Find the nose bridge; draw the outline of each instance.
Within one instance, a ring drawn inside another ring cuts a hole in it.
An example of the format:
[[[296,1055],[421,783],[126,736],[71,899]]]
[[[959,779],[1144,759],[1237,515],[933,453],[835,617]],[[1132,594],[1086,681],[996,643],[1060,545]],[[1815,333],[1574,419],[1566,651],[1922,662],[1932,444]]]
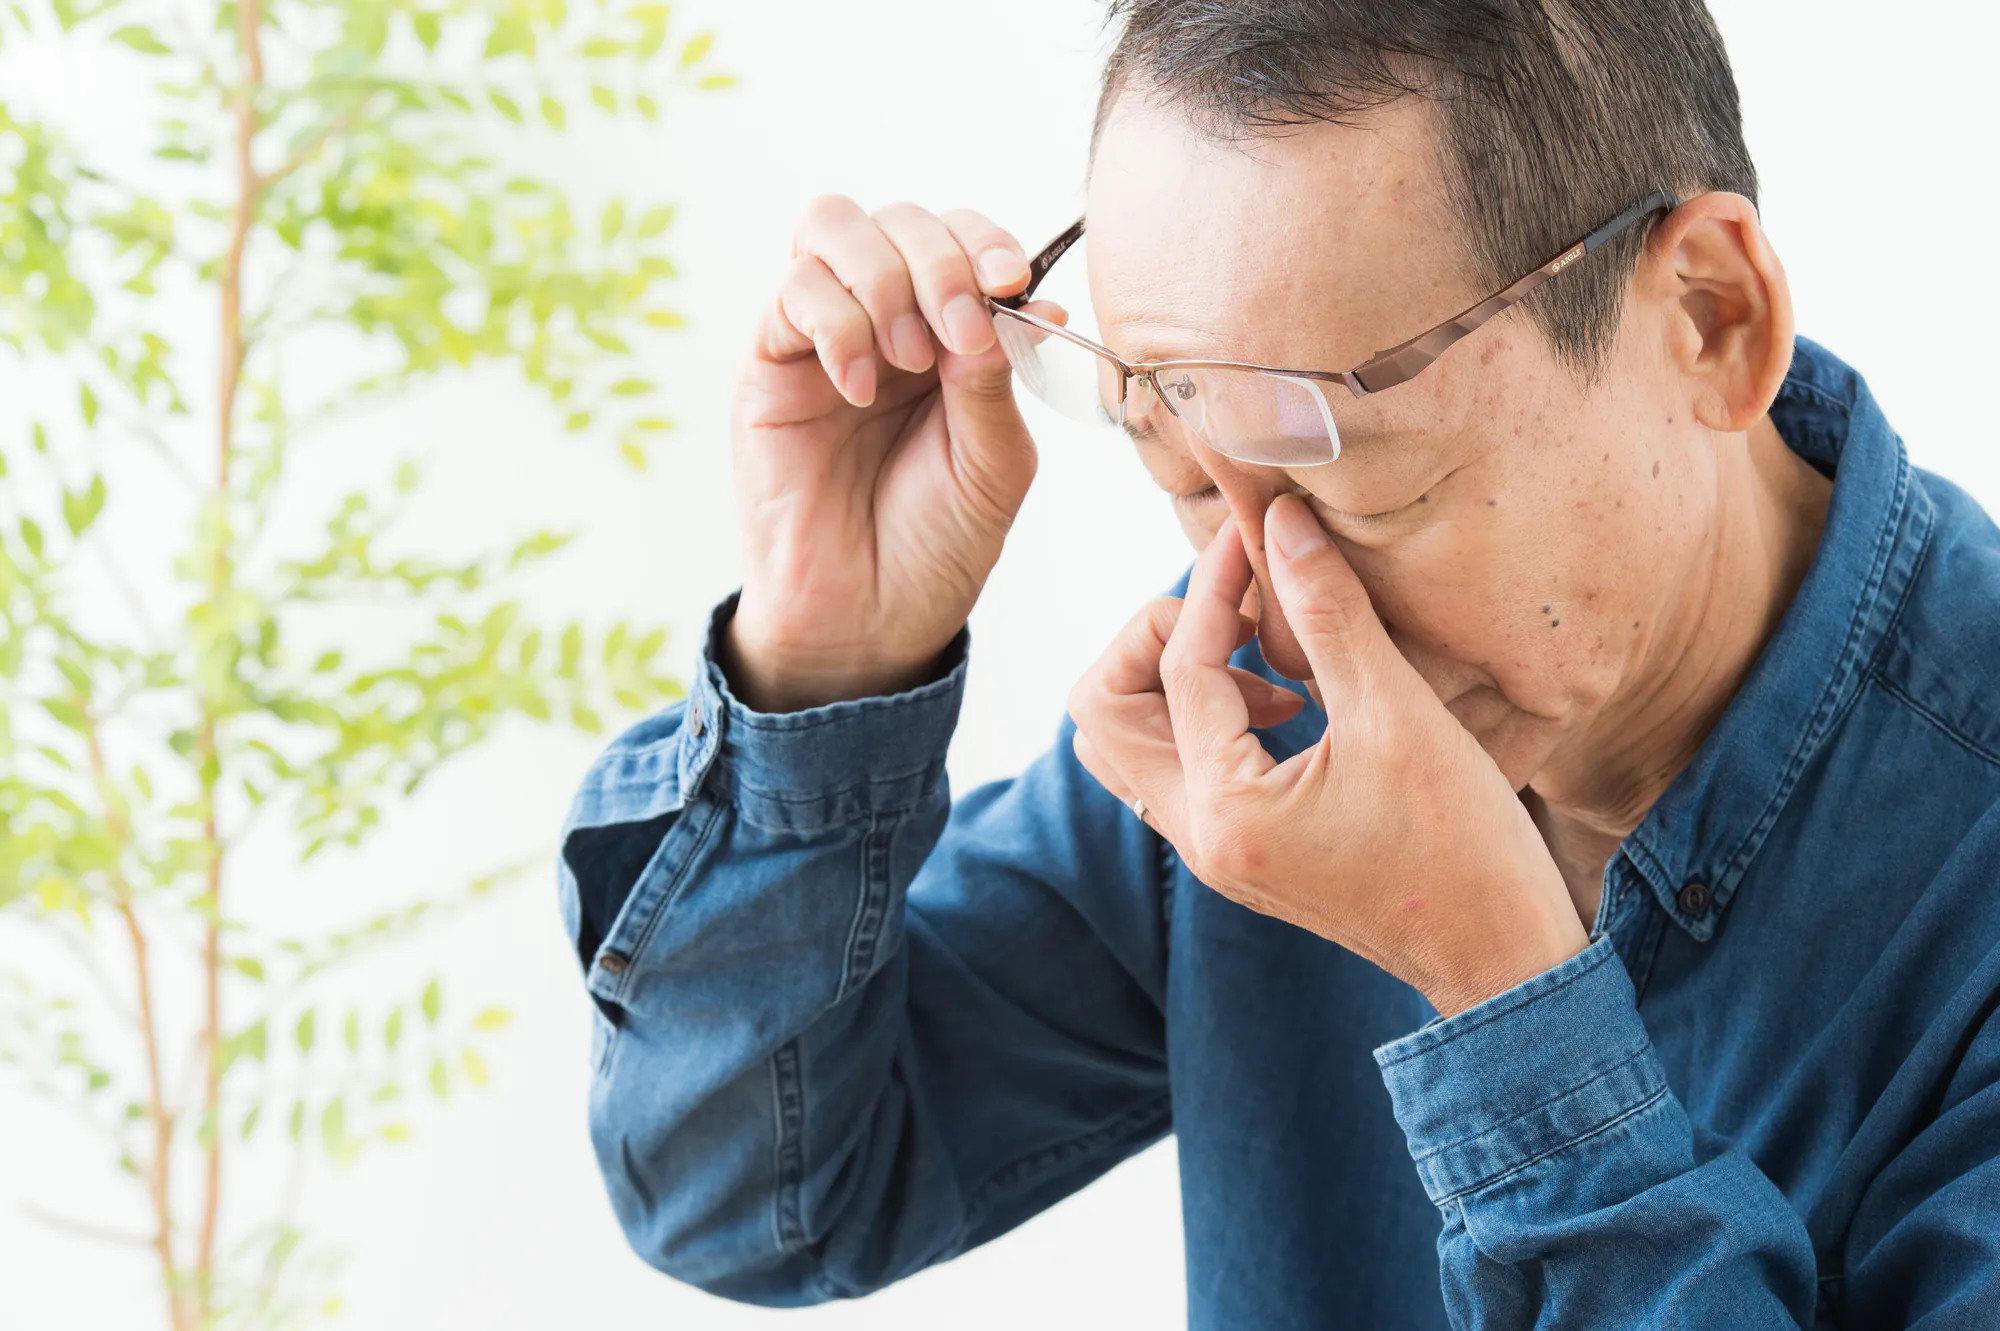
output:
[[[1286,474],[1278,468],[1237,462],[1207,447],[1190,430],[1186,434],[1190,451],[1226,501],[1239,527],[1248,531],[1261,533],[1265,511],[1276,496],[1290,486]]]

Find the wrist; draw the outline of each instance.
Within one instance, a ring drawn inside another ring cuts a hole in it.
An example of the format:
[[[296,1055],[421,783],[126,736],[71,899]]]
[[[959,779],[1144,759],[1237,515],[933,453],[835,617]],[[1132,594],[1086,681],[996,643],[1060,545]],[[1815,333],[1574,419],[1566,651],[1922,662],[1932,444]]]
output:
[[[937,679],[948,643],[918,655],[886,656],[878,651],[799,641],[788,643],[783,635],[761,632],[754,622],[747,623],[740,609],[723,627],[716,644],[717,662],[737,699],[753,711],[771,714],[795,712],[846,701],[897,694]]]
[[[1443,1016],[1450,1016],[1491,999],[1574,957],[1589,945],[1589,935],[1552,861],[1544,873],[1531,870],[1496,881],[1482,875],[1475,894],[1445,903],[1446,919],[1425,922],[1417,930],[1419,974],[1410,980]]]

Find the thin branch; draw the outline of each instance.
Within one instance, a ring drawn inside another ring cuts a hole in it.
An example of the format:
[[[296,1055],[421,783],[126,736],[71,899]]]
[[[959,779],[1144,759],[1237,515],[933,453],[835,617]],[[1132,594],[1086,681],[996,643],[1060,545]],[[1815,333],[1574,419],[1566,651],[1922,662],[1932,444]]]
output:
[[[124,926],[132,953],[139,1021],[147,1069],[148,1120],[152,1128],[153,1148],[147,1178],[155,1231],[150,1245],[157,1255],[167,1285],[171,1326],[178,1331],[187,1325],[182,1301],[175,1289],[176,1263],[171,1196],[171,1174],[174,1115],[164,1100],[160,1061],[160,1040],[153,1002],[148,940],[133,905],[133,894],[120,863],[132,840],[131,827],[110,778],[96,719],[86,711],[86,734],[92,772],[105,807],[105,820],[117,850],[108,874],[115,893],[117,911]]]
[[[143,1250],[150,1250],[155,1246],[148,1236],[107,1229],[59,1215],[32,1202],[22,1201],[19,1206],[21,1213],[27,1218],[46,1227],[68,1233],[74,1236],[124,1247],[133,1247]]]
[[[314,160],[330,142],[350,131],[374,101],[377,91],[371,91],[360,98],[335,120],[323,126],[295,150],[290,157],[275,170],[255,177],[256,190],[261,193],[287,178]]]
[[[201,1210],[194,1265],[195,1325],[205,1328],[212,1324],[214,1304],[214,1258],[221,1200],[223,1135],[218,1118],[223,1070],[221,1042],[221,925],[224,852],[217,827],[215,790],[220,758],[214,701],[203,696],[198,746],[205,843],[209,850],[207,870],[208,915],[202,953],[203,991],[202,1043],[207,1056],[202,1119],[208,1126]],[[257,100],[265,82],[261,40],[264,17],[262,0],[238,0],[237,37],[244,64],[242,85],[235,89],[235,148],[238,194],[221,274],[221,360],[218,396],[216,493],[225,503],[229,492],[235,410],[246,353],[242,327],[244,257],[264,186],[252,159],[258,125]],[[227,542],[218,542],[210,572],[210,594],[219,598],[227,589],[232,575]]]

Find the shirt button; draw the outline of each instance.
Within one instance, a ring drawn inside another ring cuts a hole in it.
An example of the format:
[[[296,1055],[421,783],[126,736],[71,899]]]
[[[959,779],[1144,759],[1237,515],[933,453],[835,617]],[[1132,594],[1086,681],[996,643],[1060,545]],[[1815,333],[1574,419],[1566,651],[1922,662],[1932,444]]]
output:
[[[691,703],[688,715],[688,724],[691,735],[697,739],[702,738],[707,726],[706,713],[698,699]]]
[[[1710,891],[1707,885],[1699,881],[1691,881],[1682,888],[1678,896],[1678,904],[1685,914],[1697,917],[1705,913],[1709,903]]]
[[[630,959],[626,954],[616,951],[605,951],[598,957],[598,967],[608,974],[616,975],[625,972],[630,964]]]

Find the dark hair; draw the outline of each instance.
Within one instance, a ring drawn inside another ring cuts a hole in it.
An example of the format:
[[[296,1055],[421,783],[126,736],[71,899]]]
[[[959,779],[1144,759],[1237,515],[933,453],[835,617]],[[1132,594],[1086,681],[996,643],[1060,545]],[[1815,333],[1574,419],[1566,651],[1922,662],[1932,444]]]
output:
[[[1757,176],[1742,136],[1738,93],[1724,45],[1703,0],[1109,0],[1108,22],[1124,26],[1106,67],[1093,144],[1117,98],[1129,91],[1173,108],[1203,133],[1228,142],[1312,122],[1356,123],[1369,112],[1410,95],[1433,105],[1439,128],[1439,164],[1449,203],[1462,223],[1469,280],[1484,291],[1512,282],[1656,189],[1689,195],[1717,189],[1757,199]],[[1560,358],[1587,379],[1600,368],[1615,339],[1626,290],[1649,228],[1634,228],[1525,303]]]

